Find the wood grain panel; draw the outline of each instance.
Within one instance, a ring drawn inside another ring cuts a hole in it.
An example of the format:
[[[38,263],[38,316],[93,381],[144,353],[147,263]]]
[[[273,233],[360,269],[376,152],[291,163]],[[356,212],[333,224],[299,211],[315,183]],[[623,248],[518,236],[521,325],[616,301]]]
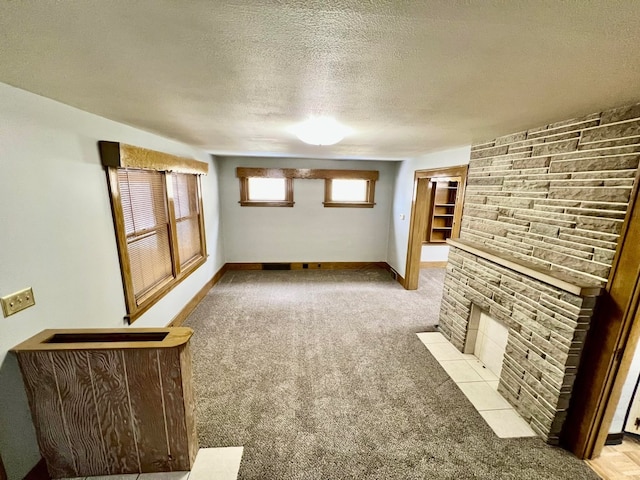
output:
[[[162,386],[166,432],[169,446],[170,466],[173,471],[185,471],[190,469],[188,442],[184,413],[183,388],[181,374],[180,354],[179,349],[161,350],[156,350],[160,367],[160,378]]]
[[[113,331],[118,339],[119,331],[143,331],[147,333],[149,329],[105,329],[44,331],[23,343],[16,351],[23,376],[41,451],[53,478],[133,473],[190,470],[197,452],[190,364],[187,345],[192,332],[189,328],[151,329],[166,334],[163,341],[104,342],[104,331]],[[78,343],[48,342],[51,337],[61,333],[82,338]],[[83,337],[92,332],[101,339],[95,345]],[[191,409],[187,420],[183,395],[187,395],[186,405]],[[137,344],[137,348],[125,348],[128,343]],[[184,364],[188,377],[182,378]]]
[[[190,470],[194,463],[199,448],[198,441],[195,417],[195,398],[193,389],[192,372],[192,366],[190,345],[187,342],[180,350],[180,360],[182,376],[182,389],[184,408],[185,421],[187,432],[189,452]]]
[[[100,475],[106,472],[110,473],[105,454],[105,445],[101,434],[101,430],[95,408],[90,371],[88,366],[86,352],[78,351],[58,352],[51,357],[54,365],[62,409],[69,435],[70,446],[76,462],[76,476],[85,476]]]
[[[114,350],[93,350],[86,352],[90,371],[97,418],[100,425],[106,450],[105,454],[109,471],[113,473],[136,473],[140,471],[136,446],[131,420],[131,413],[129,406],[124,367],[120,351]]]
[[[134,429],[140,460],[141,472],[149,472],[170,471],[171,467],[168,448],[168,442],[164,419],[163,402],[160,381],[160,373],[156,349],[146,349],[142,350],[123,350],[122,353],[126,369],[126,375]]]
[[[68,478],[78,476],[74,457],[70,447],[69,438],[61,408],[57,385],[55,379],[53,364],[50,352],[34,352],[18,356],[19,363],[23,377],[34,424],[37,434],[40,451],[47,462],[48,471],[53,478]]]

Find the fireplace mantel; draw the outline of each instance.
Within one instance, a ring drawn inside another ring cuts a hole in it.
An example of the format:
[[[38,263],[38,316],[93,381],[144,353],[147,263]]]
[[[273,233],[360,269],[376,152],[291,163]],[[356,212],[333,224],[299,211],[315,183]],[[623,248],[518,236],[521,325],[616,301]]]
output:
[[[496,252],[481,244],[458,239],[456,240],[448,239],[447,243],[452,246],[482,258],[519,273],[553,286],[567,292],[583,297],[593,297],[600,296],[604,289],[604,285],[596,281],[590,284],[581,279],[574,278],[563,272],[544,269],[534,263],[500,252]]]

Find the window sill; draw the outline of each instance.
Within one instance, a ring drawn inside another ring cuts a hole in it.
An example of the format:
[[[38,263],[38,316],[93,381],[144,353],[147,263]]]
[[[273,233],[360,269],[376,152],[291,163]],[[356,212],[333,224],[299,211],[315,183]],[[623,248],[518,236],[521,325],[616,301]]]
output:
[[[134,311],[127,315],[129,323],[131,324],[145,313],[169,292],[178,285],[207,261],[207,256],[201,256],[185,265],[179,276],[168,281],[144,298]]]
[[[373,208],[376,203],[366,202],[323,202],[324,207],[339,208]]]
[[[239,201],[240,205],[244,207],[293,207],[295,202],[282,201]]]

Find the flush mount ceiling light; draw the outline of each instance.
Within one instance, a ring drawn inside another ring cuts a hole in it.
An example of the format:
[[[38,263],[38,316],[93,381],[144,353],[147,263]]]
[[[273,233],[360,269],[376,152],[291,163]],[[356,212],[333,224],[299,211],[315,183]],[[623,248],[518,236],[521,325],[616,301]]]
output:
[[[318,117],[311,117],[305,121],[295,126],[290,129],[300,140],[308,144],[315,145],[333,145],[343,140],[345,136],[351,133],[352,129],[338,122],[333,117],[320,116]]]

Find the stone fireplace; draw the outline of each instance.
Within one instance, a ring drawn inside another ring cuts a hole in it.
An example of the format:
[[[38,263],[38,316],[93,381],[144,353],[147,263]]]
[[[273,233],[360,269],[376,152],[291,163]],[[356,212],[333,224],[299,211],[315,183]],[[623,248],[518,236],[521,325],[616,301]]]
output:
[[[507,332],[498,390],[539,435],[552,444],[559,441],[584,343],[598,296],[603,292],[624,220],[640,157],[640,104],[549,125],[472,146],[460,239],[452,239],[440,317],[440,331],[460,350],[468,353],[478,334],[477,317],[480,311],[505,325]]]
[[[460,350],[465,352],[472,310],[477,307],[504,324],[509,329],[498,390],[530,425],[532,429],[551,443],[556,443],[564,421],[584,340],[600,288],[572,282],[545,274],[522,261],[505,255],[497,256],[486,250],[463,241],[452,241],[441,313],[440,330]]]

